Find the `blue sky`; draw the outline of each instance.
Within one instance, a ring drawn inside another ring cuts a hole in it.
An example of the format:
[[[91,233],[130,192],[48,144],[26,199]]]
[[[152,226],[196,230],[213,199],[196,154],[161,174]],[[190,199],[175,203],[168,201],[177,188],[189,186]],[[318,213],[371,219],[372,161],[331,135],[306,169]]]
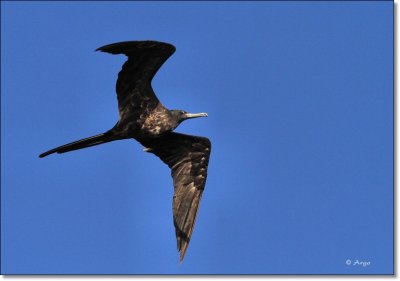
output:
[[[1,105],[2,273],[153,274],[253,274],[347,274],[392,273],[393,247],[393,2],[170,2],[166,3],[154,2],[1,2]],[[172,182],[168,168],[157,157],[142,152],[142,147],[133,140],[118,141],[89,149],[38,159],[40,153],[59,145],[106,131],[114,125],[118,118],[115,85],[116,78],[125,57],[93,52],[97,47],[118,41],[154,39],[174,44],[178,49],[160,70],[152,84],[160,100],[170,109],[184,109],[190,112],[208,112],[209,117],[184,122],[176,131],[204,136],[212,140],[212,152],[207,183],[193,236],[183,264],[179,265],[172,217]],[[365,267],[355,264],[357,260],[371,263]]]

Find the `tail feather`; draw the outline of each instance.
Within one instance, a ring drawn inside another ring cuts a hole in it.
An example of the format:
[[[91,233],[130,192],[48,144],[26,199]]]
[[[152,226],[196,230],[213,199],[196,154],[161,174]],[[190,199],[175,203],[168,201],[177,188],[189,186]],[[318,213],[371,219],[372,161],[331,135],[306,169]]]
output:
[[[54,153],[63,153],[71,151],[89,147],[94,146],[115,140],[117,139],[113,137],[113,136],[107,133],[104,133],[97,135],[80,140],[60,146],[43,153],[38,156],[42,158]]]

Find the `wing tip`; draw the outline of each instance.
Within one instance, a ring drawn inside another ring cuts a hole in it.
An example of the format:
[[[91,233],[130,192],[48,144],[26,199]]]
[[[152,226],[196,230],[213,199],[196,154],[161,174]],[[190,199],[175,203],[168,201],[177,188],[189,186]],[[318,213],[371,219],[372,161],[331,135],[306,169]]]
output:
[[[178,247],[178,250],[180,254],[180,259],[179,257],[180,264],[183,262],[186,252],[188,244],[188,242],[185,243],[185,241],[182,246],[181,245],[180,250]]]
[[[181,252],[180,254],[179,263],[182,264],[183,262],[185,253]]]
[[[154,47],[157,47],[161,49],[159,50],[171,52],[171,54],[175,52],[176,48],[171,44],[158,41],[150,40],[146,40],[144,41],[124,41],[110,44],[102,46],[96,49],[95,51],[99,51],[114,54],[123,54],[127,55],[129,53],[133,50],[142,49],[146,49]]]

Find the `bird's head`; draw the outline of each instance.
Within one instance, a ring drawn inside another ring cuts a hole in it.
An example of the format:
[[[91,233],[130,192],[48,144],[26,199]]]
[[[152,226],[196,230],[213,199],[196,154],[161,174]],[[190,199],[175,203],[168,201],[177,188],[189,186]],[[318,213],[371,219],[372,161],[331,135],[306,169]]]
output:
[[[183,110],[170,110],[170,112],[173,118],[177,123],[177,125],[178,125],[185,120],[193,118],[203,117],[207,117],[209,115],[206,113],[189,113]]]

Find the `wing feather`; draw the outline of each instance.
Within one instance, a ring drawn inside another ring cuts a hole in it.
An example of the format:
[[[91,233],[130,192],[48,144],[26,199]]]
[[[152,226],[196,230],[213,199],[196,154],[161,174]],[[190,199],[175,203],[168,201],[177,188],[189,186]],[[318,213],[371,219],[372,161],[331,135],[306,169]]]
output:
[[[149,152],[153,153],[171,168],[171,174],[173,178],[174,187],[173,208],[174,225],[176,230],[177,246],[180,253],[180,260],[182,261],[186,252],[192,234],[202,195],[206,182],[208,165],[211,148],[211,143],[207,138],[180,134],[176,133],[171,133],[156,139],[139,140],[145,147],[150,148]]]
[[[96,50],[113,54],[124,54],[129,58],[123,65],[121,70],[118,75],[116,86],[118,105],[121,119],[128,118],[136,120],[137,116],[130,116],[135,113],[139,114],[153,109],[158,105],[159,101],[151,86],[151,81],[159,69],[164,63],[175,51],[175,47],[171,44],[154,41],[127,41],[112,44],[101,47]]]

